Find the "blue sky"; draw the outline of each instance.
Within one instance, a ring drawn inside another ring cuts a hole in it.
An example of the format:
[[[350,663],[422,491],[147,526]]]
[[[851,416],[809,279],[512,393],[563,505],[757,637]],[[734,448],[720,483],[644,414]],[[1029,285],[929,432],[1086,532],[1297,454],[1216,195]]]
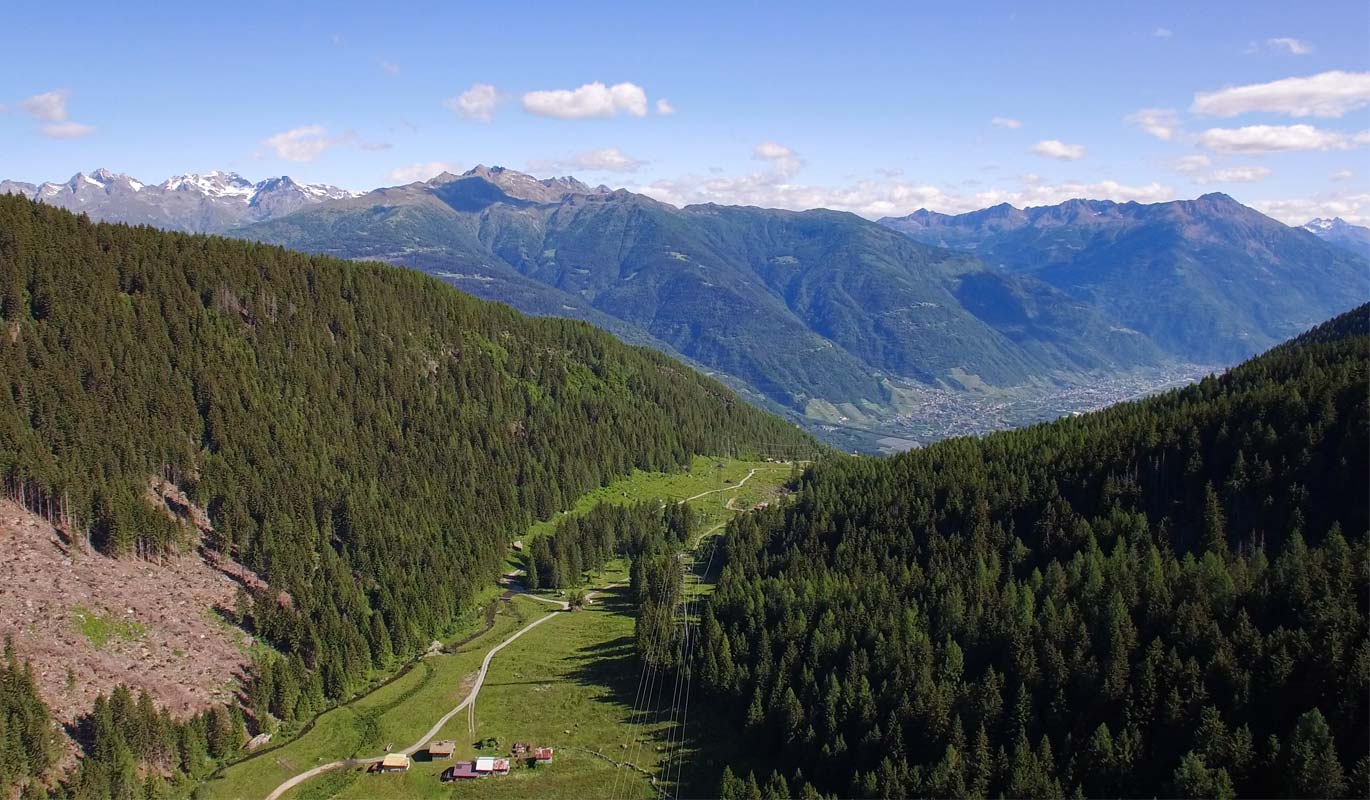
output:
[[[280,174],[362,190],[485,163],[633,188],[674,203],[717,201],[793,207],[829,206],[874,216],[928,207],[953,213],[1004,201],[1030,206],[1078,196],[1155,201],[1221,190],[1290,222],[1331,214],[1370,221],[1370,3],[1288,3],[1055,3],[1049,4],[778,3],[374,4],[221,4],[180,12],[166,4],[24,3],[8,9],[7,69],[0,76],[0,177],[55,181],[102,166],[154,183],[176,173],[232,169],[254,180]]]

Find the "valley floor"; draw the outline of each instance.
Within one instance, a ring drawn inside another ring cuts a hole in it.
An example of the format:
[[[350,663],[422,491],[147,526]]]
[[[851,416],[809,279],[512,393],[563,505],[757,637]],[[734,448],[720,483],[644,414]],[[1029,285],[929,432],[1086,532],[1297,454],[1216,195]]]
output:
[[[1210,365],[1180,364],[1104,376],[1091,380],[1072,378],[1061,385],[1005,388],[984,387],[976,391],[956,391],[917,384],[902,384],[891,388],[894,398],[891,409],[877,412],[848,407],[829,407],[819,418],[807,420],[806,426],[821,438],[846,450],[871,453],[892,453],[920,447],[942,439],[968,435],[981,435],[1098,410],[1120,402],[1138,399],[1202,379],[1224,368]]]

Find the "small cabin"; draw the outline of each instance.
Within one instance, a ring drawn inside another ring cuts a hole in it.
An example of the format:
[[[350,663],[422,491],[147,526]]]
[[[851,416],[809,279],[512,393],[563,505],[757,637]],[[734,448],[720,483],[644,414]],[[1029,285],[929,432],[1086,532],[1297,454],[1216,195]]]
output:
[[[473,762],[469,761],[459,761],[442,773],[441,780],[445,782],[474,779],[481,776],[475,770]]]
[[[488,775],[493,772],[496,759],[492,757],[478,757],[474,763],[474,771],[481,775]]]
[[[541,764],[551,763],[553,760],[554,749],[550,747],[539,747],[534,749],[534,756],[536,763]]]
[[[520,540],[516,540],[512,542],[512,548],[516,551],[521,553],[524,549],[524,543]]]
[[[449,759],[454,755],[456,747],[456,742],[451,740],[441,740],[432,742],[428,747],[427,751],[431,759]]]
[[[399,753],[391,753],[384,756],[384,757],[377,767],[377,772],[406,772],[410,767],[410,760],[407,755]]]
[[[510,770],[510,760],[506,758],[496,758],[493,765],[492,772],[498,775],[507,775]]]
[[[523,742],[517,742],[512,746],[511,753],[511,757],[516,759],[519,758],[527,757],[531,750],[530,744]]]

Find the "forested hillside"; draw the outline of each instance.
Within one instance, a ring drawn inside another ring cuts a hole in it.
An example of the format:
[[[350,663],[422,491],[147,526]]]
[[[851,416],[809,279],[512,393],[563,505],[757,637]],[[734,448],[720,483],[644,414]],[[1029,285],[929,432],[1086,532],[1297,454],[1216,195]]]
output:
[[[1370,785],[1370,645],[1367,641],[1367,455],[1370,450],[1367,367],[1370,362],[1370,306],[1364,306],[1217,378],[1158,397],[1055,423],[976,439],[951,440],[892,459],[830,461],[805,474],[796,503],[734,521],[726,537],[727,567],[704,616],[694,670],[717,698],[732,706],[791,791],[810,783],[825,792],[861,797],[942,796],[1365,796]],[[729,773],[724,794],[746,794],[747,784]]]
[[[79,548],[85,541],[108,554],[148,557],[198,546],[201,533],[155,505],[149,481],[159,475],[176,483],[213,526],[203,541],[211,551],[235,557],[270,582],[247,611],[253,631],[292,656],[288,670],[299,696],[314,701],[345,696],[370,669],[427,644],[497,572],[504,548],[516,532],[570,504],[575,497],[635,468],[662,470],[686,466],[692,455],[764,443],[813,443],[795,428],[740,401],[726,389],[653,351],[631,348],[581,322],[527,318],[501,305],[480,301],[410,270],[303,255],[243,241],[102,224],[11,195],[0,197],[0,462],[9,494],[61,525]]]

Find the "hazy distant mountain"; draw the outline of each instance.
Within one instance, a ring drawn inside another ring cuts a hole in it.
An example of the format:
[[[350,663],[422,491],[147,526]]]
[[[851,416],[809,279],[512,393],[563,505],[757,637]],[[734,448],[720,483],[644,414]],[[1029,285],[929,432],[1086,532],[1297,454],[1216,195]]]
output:
[[[1370,256],[1370,228],[1349,223],[1340,218],[1327,219],[1315,218],[1301,228],[1332,244],[1362,256]]]
[[[215,171],[204,175],[188,174],[173,177],[158,185],[149,185],[123,174],[98,169],[88,174],[78,173],[65,183],[48,182],[37,185],[12,181],[0,181],[0,193],[14,193],[55,206],[85,213],[97,220],[151,225],[166,229],[196,232],[222,232],[234,227],[280,216],[320,202],[351,197],[354,193],[331,186],[315,184],[300,184],[285,176],[252,183],[236,173]]]
[[[906,217],[884,219],[883,224],[921,242],[963,250],[1017,274],[1034,276],[1148,336],[1175,357],[1205,363],[1230,363],[1268,347],[1370,298],[1370,261],[1263,215],[1223,194],[1208,194],[1194,200],[1151,204],[1074,200],[1055,206],[1020,209],[1005,205],[954,216],[921,210]]]
[[[503,300],[526,312],[584,317],[632,339],[635,333],[744,383],[758,393],[795,411],[817,413],[839,406],[878,410],[890,400],[889,378],[945,385],[1015,385],[1089,371],[1114,371],[1163,360],[1147,338],[1112,324],[1084,304],[1035,279],[989,268],[975,258],[920,244],[854,215],[823,210],[799,212],[705,205],[679,209],[627,191],[592,188],[569,177],[542,181],[511,170],[480,167],[463,175],[444,174],[425,183],[382,189],[243,228],[233,234],[344,257],[380,259],[425,270],[481,297]]]

